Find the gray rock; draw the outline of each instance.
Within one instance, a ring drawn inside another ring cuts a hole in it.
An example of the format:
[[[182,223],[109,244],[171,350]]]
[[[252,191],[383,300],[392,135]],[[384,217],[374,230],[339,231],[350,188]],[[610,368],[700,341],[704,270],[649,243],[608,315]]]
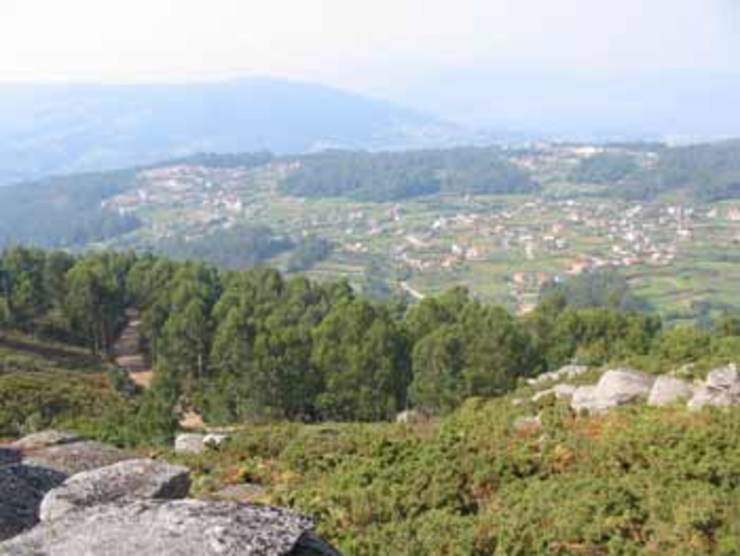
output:
[[[227,434],[219,433],[210,433],[205,435],[203,439],[203,443],[206,448],[215,449],[219,449],[226,445],[230,441],[231,437]]]
[[[190,487],[189,469],[150,459],[140,459],[123,461],[109,466],[76,474],[68,479],[60,486],[50,491],[43,499],[40,509],[40,520],[47,521],[59,518],[71,510],[107,503],[126,497],[141,499],[175,499],[187,497]]]
[[[43,498],[46,493],[63,482],[68,476],[56,471],[20,464],[16,464],[0,467],[0,541],[16,535],[38,523],[39,519],[39,508]]]
[[[202,453],[206,447],[205,441],[206,435],[197,433],[183,433],[176,436],[174,448],[176,453],[186,453],[195,454]]]
[[[736,405],[740,405],[740,373],[734,363],[727,366],[715,369],[708,373],[705,384],[699,387],[687,405],[690,410],[697,410],[708,406],[719,407],[726,407]]]
[[[710,388],[725,390],[729,391],[732,395],[740,395],[740,373],[734,363],[725,367],[718,368],[713,370],[708,373],[706,381],[706,385]]]
[[[69,432],[53,430],[47,430],[28,435],[18,440],[12,444],[12,447],[21,450],[34,450],[62,444],[66,444],[82,440],[77,434]]]
[[[542,384],[549,381],[556,381],[570,379],[580,376],[588,371],[590,367],[579,365],[567,365],[557,370],[544,373],[528,380],[528,384],[533,385]]]
[[[573,394],[571,406],[576,412],[586,411],[590,413],[600,413],[610,408],[626,404],[649,396],[654,381],[654,377],[632,369],[615,369],[604,372],[596,386],[590,387],[579,387]]]
[[[71,475],[77,473],[110,465],[131,458],[130,454],[114,447],[96,441],[82,441],[55,445],[35,450],[26,451],[24,463],[52,469]]]
[[[10,448],[0,448],[0,466],[8,465],[18,463],[22,460],[22,454],[17,450]]]
[[[657,377],[653,385],[648,398],[648,405],[655,406],[663,406],[672,404],[689,399],[693,396],[693,388],[691,384],[685,380],[676,377],[665,375]]]
[[[559,384],[553,387],[553,391],[557,399],[571,399],[577,388],[577,387],[573,385],[567,384]]]
[[[599,403],[596,393],[596,386],[594,385],[578,386],[572,396],[570,405],[573,410],[577,412],[586,411],[590,412],[595,410]]]
[[[571,399],[577,388],[578,387],[568,384],[558,384],[551,388],[538,392],[532,397],[532,401],[536,402],[549,396],[554,396],[558,400]]]
[[[695,392],[693,396],[688,402],[687,407],[691,410],[699,410],[707,406],[718,407],[728,407],[739,403],[738,397],[734,395],[728,390],[713,388],[706,385],[701,385]]]
[[[129,556],[153,556],[218,555],[222,556],[308,554],[323,555],[338,555],[336,551],[312,534],[313,524],[312,519],[281,509],[225,502],[211,502],[191,500],[162,501],[156,500],[126,501],[122,500],[69,513],[58,520],[43,523],[31,530],[0,545],[0,553],[7,556],[25,556],[31,554],[51,554],[57,556],[104,555]]]

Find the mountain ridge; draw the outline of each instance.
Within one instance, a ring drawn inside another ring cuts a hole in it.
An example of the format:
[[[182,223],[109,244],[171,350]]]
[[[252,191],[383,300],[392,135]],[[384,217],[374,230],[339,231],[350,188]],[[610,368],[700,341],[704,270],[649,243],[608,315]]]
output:
[[[394,149],[455,144],[471,137],[465,128],[425,113],[324,85],[269,78],[245,78],[227,81],[184,84],[102,85],[90,84],[0,84],[0,133],[6,140],[0,150],[0,185],[39,179],[45,176],[117,169],[188,156],[200,152],[222,153],[269,150],[279,154],[309,152],[330,148]]]

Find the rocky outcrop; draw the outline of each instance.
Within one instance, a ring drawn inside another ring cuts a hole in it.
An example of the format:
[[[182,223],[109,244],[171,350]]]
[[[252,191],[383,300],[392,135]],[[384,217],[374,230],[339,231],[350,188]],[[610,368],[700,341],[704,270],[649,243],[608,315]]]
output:
[[[159,461],[147,459],[121,461],[113,465],[76,474],[68,479],[60,486],[50,491],[43,499],[40,509],[40,520],[47,521],[59,518],[71,510],[102,504],[125,498],[150,499],[177,499],[187,497],[190,487],[189,471],[186,467],[172,465]]]
[[[9,538],[35,525],[39,520],[39,508],[45,494],[53,488],[59,485],[67,478],[66,474],[57,471],[21,464],[0,466],[0,541]]]
[[[0,553],[9,556],[18,556],[32,554],[53,554],[57,556],[76,556],[86,554],[115,554],[119,556],[161,556],[195,554],[200,556],[219,555],[334,555],[339,554],[312,533],[314,523],[309,518],[281,509],[225,502],[209,502],[193,500],[162,501],[158,500],[121,500],[68,513],[58,520],[43,523],[31,530],[0,545]]]
[[[614,407],[626,404],[641,399],[646,399],[649,395],[655,380],[653,376],[631,369],[613,369],[603,373],[598,383],[594,386],[580,386],[573,393],[571,404],[572,409],[577,412],[599,413]]]
[[[0,540],[17,534],[39,522],[40,507],[47,492],[60,485],[67,479],[69,475],[81,470],[90,469],[118,461],[128,456],[124,452],[103,444],[83,441],[73,433],[50,430],[29,435],[6,447],[0,448]]]
[[[692,397],[694,389],[689,382],[680,378],[668,375],[660,375],[655,381],[650,392],[647,403],[652,406],[664,406],[686,401]]]
[[[182,499],[189,491],[190,482],[187,468],[152,460],[130,459],[101,466],[128,454],[107,445],[79,440],[68,435],[51,432],[20,440],[11,448],[0,448],[0,552],[3,556],[38,555],[71,556],[94,554],[180,556],[185,554],[212,555],[250,555],[337,556],[338,552],[313,533],[313,523],[310,518],[281,509],[231,502]],[[46,468],[27,463],[43,461],[53,466]],[[62,470],[83,470],[70,477]]]

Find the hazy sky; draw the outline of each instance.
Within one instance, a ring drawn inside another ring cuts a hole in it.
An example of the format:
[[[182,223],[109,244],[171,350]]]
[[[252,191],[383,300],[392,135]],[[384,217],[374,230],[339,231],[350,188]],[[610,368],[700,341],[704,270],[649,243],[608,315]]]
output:
[[[317,81],[362,90],[381,90],[406,79],[418,80],[428,73],[439,73],[448,68],[486,69],[523,67],[536,71],[541,69],[647,71],[675,68],[740,73],[740,0],[225,0],[0,0],[0,81],[33,80],[153,81],[202,79],[249,74],[282,76]]]

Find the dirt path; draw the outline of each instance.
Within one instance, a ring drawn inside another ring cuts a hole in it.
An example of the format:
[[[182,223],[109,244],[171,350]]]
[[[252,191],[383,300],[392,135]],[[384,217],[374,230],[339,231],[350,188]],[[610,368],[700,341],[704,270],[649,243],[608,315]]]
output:
[[[141,387],[145,389],[150,387],[153,374],[151,369],[147,363],[146,359],[140,348],[140,329],[141,323],[138,311],[131,309],[126,312],[128,320],[128,324],[118,339],[115,343],[113,348],[116,364],[128,372],[134,382]]]
[[[140,346],[140,332],[141,322],[139,313],[134,309],[130,309],[125,313],[129,322],[115,343],[113,349],[116,364],[128,372],[134,383],[144,389],[150,388],[153,377],[153,373]],[[180,425],[183,429],[204,429],[205,425],[200,415],[192,411],[188,411],[181,418]]]

